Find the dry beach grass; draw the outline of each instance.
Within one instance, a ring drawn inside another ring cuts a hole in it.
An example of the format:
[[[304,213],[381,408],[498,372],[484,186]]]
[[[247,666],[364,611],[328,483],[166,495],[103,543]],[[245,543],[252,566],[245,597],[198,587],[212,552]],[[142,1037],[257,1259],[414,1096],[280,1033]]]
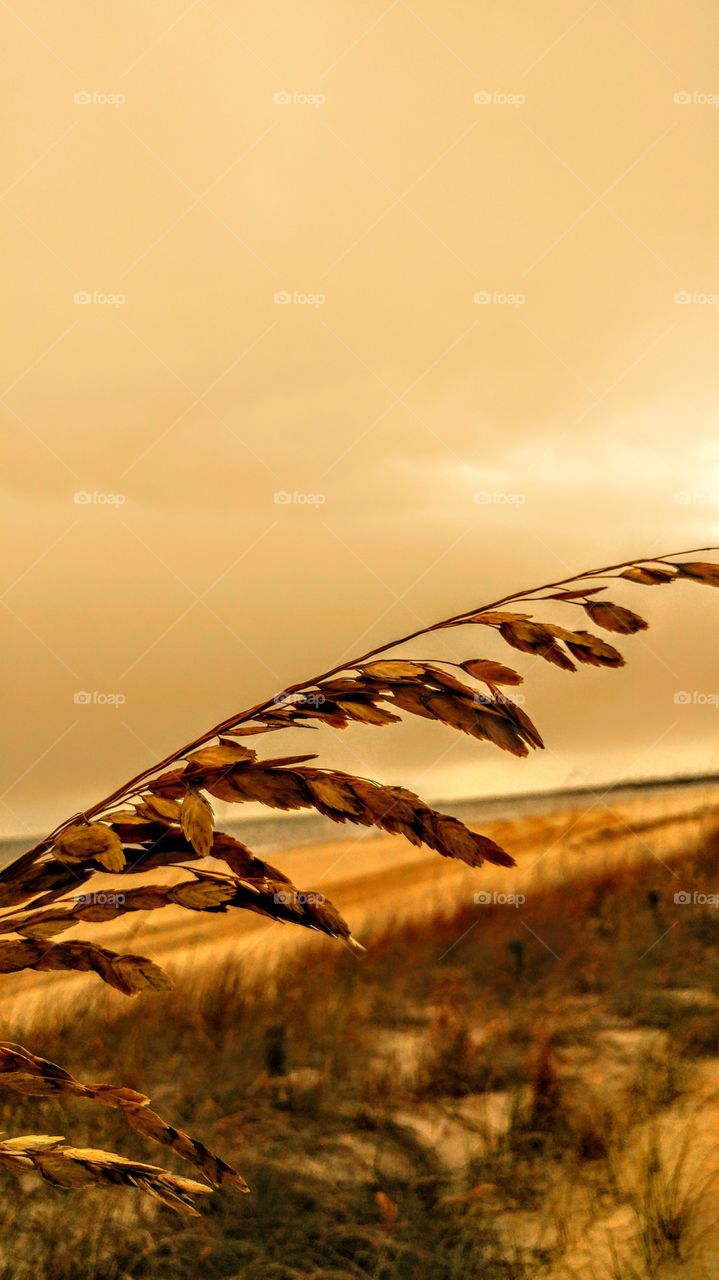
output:
[[[714,787],[692,797],[701,819],[690,819],[690,796],[659,795],[609,807],[585,822],[586,859],[583,876],[538,878],[522,905],[480,904],[458,884],[438,914],[413,912],[369,932],[370,903],[366,903],[367,954],[360,958],[317,937],[249,973],[220,947],[212,964],[185,967],[160,951],[174,978],[173,991],[146,995],[141,1014],[111,990],[99,1001],[75,994],[55,1002],[52,977],[43,1019],[30,1030],[46,1060],[69,1059],[72,1079],[51,1070],[43,1098],[5,1093],[1,1125],[11,1132],[41,1119],[52,1134],[71,1119],[96,1146],[118,1145],[142,1177],[144,1134],[131,1123],[146,1088],[161,1114],[202,1125],[207,1140],[246,1172],[253,1195],[224,1194],[181,1229],[154,1203],[85,1186],[71,1203],[23,1176],[22,1196],[5,1200],[0,1276],[16,1280],[42,1275],[62,1280],[189,1280],[199,1275],[247,1280],[425,1277],[533,1280],[703,1280],[713,1272],[719,1025],[719,929],[716,908],[700,897],[716,891],[717,793]],[[696,906],[674,905],[677,884],[697,896]],[[40,1080],[43,1066],[23,1058],[16,1067]],[[556,813],[552,829],[569,830],[570,818]],[[641,812],[660,858],[649,852]],[[292,934],[269,927],[265,960],[272,937]],[[87,1097],[86,1080],[107,1097]],[[591,870],[603,846],[608,858]],[[126,1086],[116,1088],[118,1062]]]
[[[409,791],[313,764],[316,754],[260,756],[257,745],[268,733],[342,727],[353,721],[379,728],[410,714],[437,721],[521,757],[542,746],[541,735],[521,705],[501,691],[521,683],[523,676],[494,657],[472,657],[459,663],[423,656],[383,656],[442,630],[468,628],[461,638],[476,653],[478,635],[491,648],[492,638],[571,673],[580,665],[616,667],[624,663],[623,654],[594,631],[574,629],[536,615],[579,612],[595,628],[628,636],[648,626],[639,614],[604,597],[610,581],[617,590],[683,584],[719,585],[719,567],[687,558],[689,552],[629,561],[509,595],[398,639],[301,683],[223,721],[72,818],[0,872],[0,974],[87,972],[124,995],[168,991],[169,978],[157,960],[126,950],[115,951],[75,931],[78,927],[108,925],[108,930],[139,913],[173,910],[232,918],[240,909],[339,938],[350,951],[360,949],[343,917],[325,894],[300,890],[288,876],[256,855],[232,835],[215,829],[212,799],[288,810],[313,809],[332,820],[401,835],[473,870],[485,863],[504,872],[515,860],[498,841],[433,808]],[[243,1176],[186,1132],[172,1128],[150,1110],[147,1096],[123,1084],[108,1090],[10,1043],[2,1045],[0,1084],[20,1095],[77,1094],[115,1108],[132,1127],[192,1162],[215,1188],[225,1181],[245,1189]],[[57,1137],[30,1133],[4,1141],[0,1153],[4,1167],[30,1171],[61,1187],[130,1185],[188,1215],[197,1213],[193,1198],[209,1187],[101,1149],[73,1147]],[[519,604],[532,614],[507,608]]]

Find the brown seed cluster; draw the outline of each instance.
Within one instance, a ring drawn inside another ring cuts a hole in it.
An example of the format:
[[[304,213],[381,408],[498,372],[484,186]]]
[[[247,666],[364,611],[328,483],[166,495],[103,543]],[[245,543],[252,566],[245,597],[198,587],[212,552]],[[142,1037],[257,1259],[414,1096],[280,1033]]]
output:
[[[412,791],[313,764],[317,754],[263,757],[239,739],[294,729],[342,729],[353,723],[385,728],[410,715],[433,720],[522,758],[544,744],[529,715],[503,689],[521,684],[523,676],[494,658],[472,657],[460,662],[384,656],[401,645],[449,628],[470,627],[472,637],[494,635],[515,650],[574,673],[580,665],[620,667],[625,659],[616,647],[594,631],[569,627],[506,608],[519,603],[577,611],[598,629],[625,637],[647,628],[643,617],[604,596],[611,580],[642,586],[664,586],[679,581],[719,586],[719,564],[666,556],[626,562],[525,591],[439,622],[339,666],[228,719],[67,822],[0,873],[0,972],[67,970],[93,972],[123,995],[168,988],[169,979],[154,961],[132,954],[118,954],[90,941],[51,939],[80,923],[104,924],[125,914],[170,906],[211,913],[251,910],[272,919],[317,930],[360,949],[335,906],[320,894],[298,890],[284,873],[261,859],[230,834],[215,830],[212,798],[231,803],[254,802],[276,810],[313,810],[335,822],[374,827],[478,868],[484,861],[507,866],[514,860],[493,841],[429,806]],[[137,1092],[115,1086],[84,1084],[59,1067],[18,1046],[0,1045],[0,1085],[31,1095],[73,1094],[120,1110],[130,1127],[194,1164],[213,1187],[228,1182],[246,1191],[241,1175],[189,1135],[166,1124]],[[63,1138],[33,1135],[0,1141],[0,1164],[16,1170],[31,1168],[58,1186],[109,1185],[135,1186],[178,1211],[195,1213],[192,1197],[211,1188],[112,1153],[66,1146]],[[132,878],[162,868],[186,875],[178,884],[134,884]],[[98,873],[116,873],[117,883],[99,894],[79,893]]]

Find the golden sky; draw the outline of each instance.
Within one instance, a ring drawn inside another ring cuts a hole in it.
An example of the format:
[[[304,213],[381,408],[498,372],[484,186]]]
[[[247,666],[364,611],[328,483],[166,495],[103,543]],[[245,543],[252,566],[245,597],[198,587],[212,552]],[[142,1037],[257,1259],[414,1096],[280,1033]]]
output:
[[[219,718],[369,645],[517,587],[630,555],[719,542],[719,442],[717,438],[719,15],[711,0],[544,0],[433,1],[337,0],[126,4],[16,1],[1,7],[6,69],[0,217],[6,250],[1,368],[5,498],[4,575],[6,695],[2,830],[21,833],[49,826]],[[546,733],[548,752],[521,762],[433,725],[354,732],[327,742],[325,761],[417,787],[431,798],[717,767],[716,595],[685,585],[621,597],[651,612],[652,631],[627,641],[628,669],[568,675],[528,662],[527,706]],[[692,705],[675,704],[676,691],[697,692]],[[480,643],[465,632],[464,657]]]

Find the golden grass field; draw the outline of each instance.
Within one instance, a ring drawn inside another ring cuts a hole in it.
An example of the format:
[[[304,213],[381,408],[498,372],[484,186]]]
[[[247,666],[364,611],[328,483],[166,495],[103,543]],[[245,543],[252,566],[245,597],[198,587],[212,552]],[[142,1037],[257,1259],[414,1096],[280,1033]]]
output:
[[[719,1254],[714,1227],[719,1119],[719,914],[710,901],[675,905],[675,892],[715,893],[719,785],[582,798],[563,810],[481,826],[517,857],[517,868],[471,870],[380,836],[284,852],[283,863],[296,882],[330,894],[368,950],[358,958],[339,943],[242,912],[208,919],[171,908],[110,928],[167,967],[176,989],[127,1001],[91,977],[26,974],[4,979],[14,994],[5,1006],[2,1037],[15,1040],[32,1025],[32,1047],[84,1079],[124,1084],[148,1093],[162,1114],[188,1126],[246,1175],[252,1195],[222,1189],[203,1206],[201,1219],[181,1220],[134,1192],[56,1190],[25,1174],[18,1183],[6,1173],[0,1278],[187,1280],[196,1276],[248,1280],[346,1280],[350,1277],[508,1280],[698,1280],[718,1274]],[[142,1144],[110,1113],[77,1100],[4,1098],[2,1129],[65,1134],[74,1142],[147,1158]],[[479,892],[524,895],[524,904],[473,902]]]
[[[427,919],[470,900],[478,890],[530,894],[548,885],[633,862],[649,855],[670,859],[701,835],[719,805],[719,783],[641,791],[628,798],[597,789],[549,813],[478,823],[475,828],[500,843],[516,860],[516,868],[486,867],[480,872],[395,838],[350,830],[346,837],[284,850],[277,858],[296,885],[325,895],[336,903],[361,941],[364,933],[419,916]],[[142,913],[103,925],[105,946],[138,950],[172,966],[174,973],[189,971],[201,974],[210,960],[241,958],[246,971],[262,973],[291,949],[323,942],[248,911],[208,917],[169,906],[161,912]],[[96,992],[97,980],[77,974],[39,975],[5,975],[5,1008],[23,1026],[46,1014],[45,995],[50,981],[57,999],[63,991],[73,999],[79,983]],[[161,868],[145,878],[155,884],[180,881],[183,873]],[[97,926],[80,924],[66,936],[90,939],[97,931]],[[115,876],[98,875],[91,884],[94,892],[118,883]]]

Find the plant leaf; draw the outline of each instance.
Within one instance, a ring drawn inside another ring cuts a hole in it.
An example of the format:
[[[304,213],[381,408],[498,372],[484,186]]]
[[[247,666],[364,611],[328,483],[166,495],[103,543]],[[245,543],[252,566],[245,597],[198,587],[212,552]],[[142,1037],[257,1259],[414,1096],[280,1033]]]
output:
[[[500,663],[482,659],[474,659],[460,663],[463,670],[476,679],[491,683],[503,685],[518,685],[523,682],[523,678],[520,674]]]
[[[199,768],[221,768],[244,761],[252,761],[256,759],[257,753],[249,748],[230,740],[225,739],[217,744],[203,747],[187,755],[186,759]]]
[[[54,843],[55,854],[64,862],[81,862],[92,859],[98,862],[109,871],[117,872],[123,869],[125,861],[121,843],[116,833],[109,827],[102,823],[91,823],[87,824],[76,824],[67,828],[59,834]]]
[[[690,562],[676,563],[674,565],[680,575],[711,586],[719,586],[719,565],[709,562]]]
[[[619,576],[632,582],[646,585],[659,585],[674,581],[677,575],[662,569],[637,565],[623,571]]]
[[[190,789],[183,800],[181,808],[181,824],[183,832],[201,858],[209,855],[211,851],[214,825],[214,815],[212,807],[207,799],[196,790]]]
[[[160,821],[169,825],[179,821],[181,810],[177,800],[169,798],[163,795],[148,793],[142,796],[142,801],[136,807],[138,814],[141,818]]]
[[[362,665],[359,669],[365,674],[373,678],[381,680],[405,680],[422,679],[424,672],[423,665],[412,661],[396,660],[381,660]]]
[[[587,602],[583,607],[590,618],[595,624],[607,630],[622,634],[633,634],[648,627],[647,622],[637,614],[623,607],[607,601],[600,602]]]
[[[121,955],[84,941],[72,941],[59,944],[48,944],[29,940],[0,942],[0,974],[30,969],[40,971],[63,970],[94,971],[109,985],[127,995],[134,994],[146,989],[167,990],[170,986],[169,979],[158,966],[146,958],[131,954]]]
[[[502,622],[499,629],[502,636],[510,645],[524,652],[536,654],[554,665],[566,670],[575,671],[574,664],[556,642],[549,628],[536,622],[520,620],[516,622]]]

